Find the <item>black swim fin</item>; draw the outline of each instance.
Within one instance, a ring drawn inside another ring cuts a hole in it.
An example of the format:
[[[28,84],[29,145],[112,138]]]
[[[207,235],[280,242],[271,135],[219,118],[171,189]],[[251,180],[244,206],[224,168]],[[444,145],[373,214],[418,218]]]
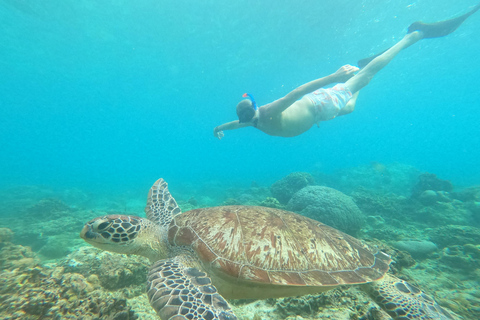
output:
[[[461,16],[451,19],[429,24],[418,21],[411,24],[408,28],[408,33],[411,33],[415,31],[419,31],[423,32],[424,38],[433,38],[442,37],[447,35],[453,32],[470,16],[480,9],[480,3],[467,13]],[[357,62],[358,67],[361,69],[363,68],[374,59],[389,49],[389,48],[377,54],[367,58],[362,59]]]
[[[425,38],[433,38],[442,37],[447,35],[453,32],[470,16],[480,9],[480,4],[477,4],[474,8],[467,13],[458,17],[451,19],[429,24],[419,21],[415,22],[408,27],[408,33],[411,33],[415,31],[421,31]]]

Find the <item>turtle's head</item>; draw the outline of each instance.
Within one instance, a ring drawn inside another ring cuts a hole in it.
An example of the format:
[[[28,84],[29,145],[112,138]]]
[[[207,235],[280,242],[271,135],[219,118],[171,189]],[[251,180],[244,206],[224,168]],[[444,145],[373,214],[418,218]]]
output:
[[[125,254],[135,254],[145,256],[155,261],[162,258],[166,257],[166,246],[161,239],[161,232],[160,228],[152,222],[146,219],[134,216],[118,215],[108,215],[95,218],[87,223],[85,225],[80,233],[80,237],[90,244],[96,247],[107,251]]]

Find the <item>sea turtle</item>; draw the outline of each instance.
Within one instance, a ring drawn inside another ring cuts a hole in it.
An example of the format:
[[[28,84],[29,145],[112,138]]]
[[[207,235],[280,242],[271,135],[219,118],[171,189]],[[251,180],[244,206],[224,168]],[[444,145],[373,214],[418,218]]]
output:
[[[126,254],[135,254],[147,257],[154,263],[148,274],[147,292],[150,303],[162,320],[206,319],[229,320],[238,319],[225,299],[253,298],[260,299],[276,297],[294,296],[325,291],[339,285],[358,284],[367,284],[368,291],[394,319],[455,319],[453,315],[442,308],[431,298],[415,287],[387,273],[391,260],[388,255],[350,236],[319,222],[294,213],[271,208],[250,206],[225,206],[193,210],[182,213],[163,179],[158,179],[149,191],[146,212],[147,219],[133,216],[109,215],[96,218],[86,224],[80,234],[83,239],[94,246],[108,251]]]

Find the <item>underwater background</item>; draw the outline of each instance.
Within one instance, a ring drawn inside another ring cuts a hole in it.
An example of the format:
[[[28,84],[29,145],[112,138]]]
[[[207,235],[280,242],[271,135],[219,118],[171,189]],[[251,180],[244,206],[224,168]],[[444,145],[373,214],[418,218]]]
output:
[[[250,92],[260,106],[282,97],[297,86],[336,71],[341,66],[381,52],[400,40],[413,20],[432,22],[463,14],[478,1],[417,0],[233,1],[160,0],[59,1],[0,0],[0,238],[2,281],[9,284],[0,288],[0,319],[38,319],[38,314],[48,318],[57,302],[13,302],[6,297],[24,287],[32,295],[70,285],[68,298],[57,293],[57,300],[66,299],[70,311],[63,310],[63,318],[82,318],[88,311],[71,301],[99,288],[99,300],[124,301],[118,310],[128,310],[127,318],[148,319],[139,310],[153,314],[151,308],[128,304],[143,293],[147,261],[101,253],[106,262],[98,266],[98,270],[112,270],[112,266],[121,266],[117,274],[92,273],[92,264],[100,254],[77,237],[84,223],[106,211],[142,215],[148,188],[160,177],[164,178],[183,211],[193,208],[227,204],[267,205],[301,212],[288,204],[296,186],[283,201],[274,189],[283,183],[286,190],[302,179],[309,186],[327,186],[340,191],[352,198],[361,211],[363,223],[346,230],[360,238],[387,246],[383,249],[403,263],[403,276],[414,279],[441,302],[467,319],[480,318],[480,293],[476,290],[480,276],[480,117],[478,97],[479,88],[480,14],[473,15],[455,33],[443,38],[423,40],[402,52],[361,91],[354,113],[325,122],[294,138],[272,137],[252,128],[226,132],[221,142],[213,137],[213,127],[236,119],[235,107],[244,92]],[[316,302],[276,301],[276,319],[335,317]],[[425,241],[421,254],[396,242]],[[321,301],[340,301],[337,293]],[[24,286],[25,277],[33,280]],[[20,270],[15,276],[9,271]]]

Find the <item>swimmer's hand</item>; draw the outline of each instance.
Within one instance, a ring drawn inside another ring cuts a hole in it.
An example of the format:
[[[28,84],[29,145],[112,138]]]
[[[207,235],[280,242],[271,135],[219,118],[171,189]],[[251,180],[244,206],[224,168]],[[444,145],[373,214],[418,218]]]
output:
[[[355,72],[359,71],[359,68],[349,65],[345,65],[340,68],[334,73],[334,77],[335,77],[337,82],[345,82],[351,78],[355,75]]]
[[[214,136],[220,140],[222,139],[224,135],[223,131],[219,131],[217,126],[216,128],[215,126],[214,131]]]

